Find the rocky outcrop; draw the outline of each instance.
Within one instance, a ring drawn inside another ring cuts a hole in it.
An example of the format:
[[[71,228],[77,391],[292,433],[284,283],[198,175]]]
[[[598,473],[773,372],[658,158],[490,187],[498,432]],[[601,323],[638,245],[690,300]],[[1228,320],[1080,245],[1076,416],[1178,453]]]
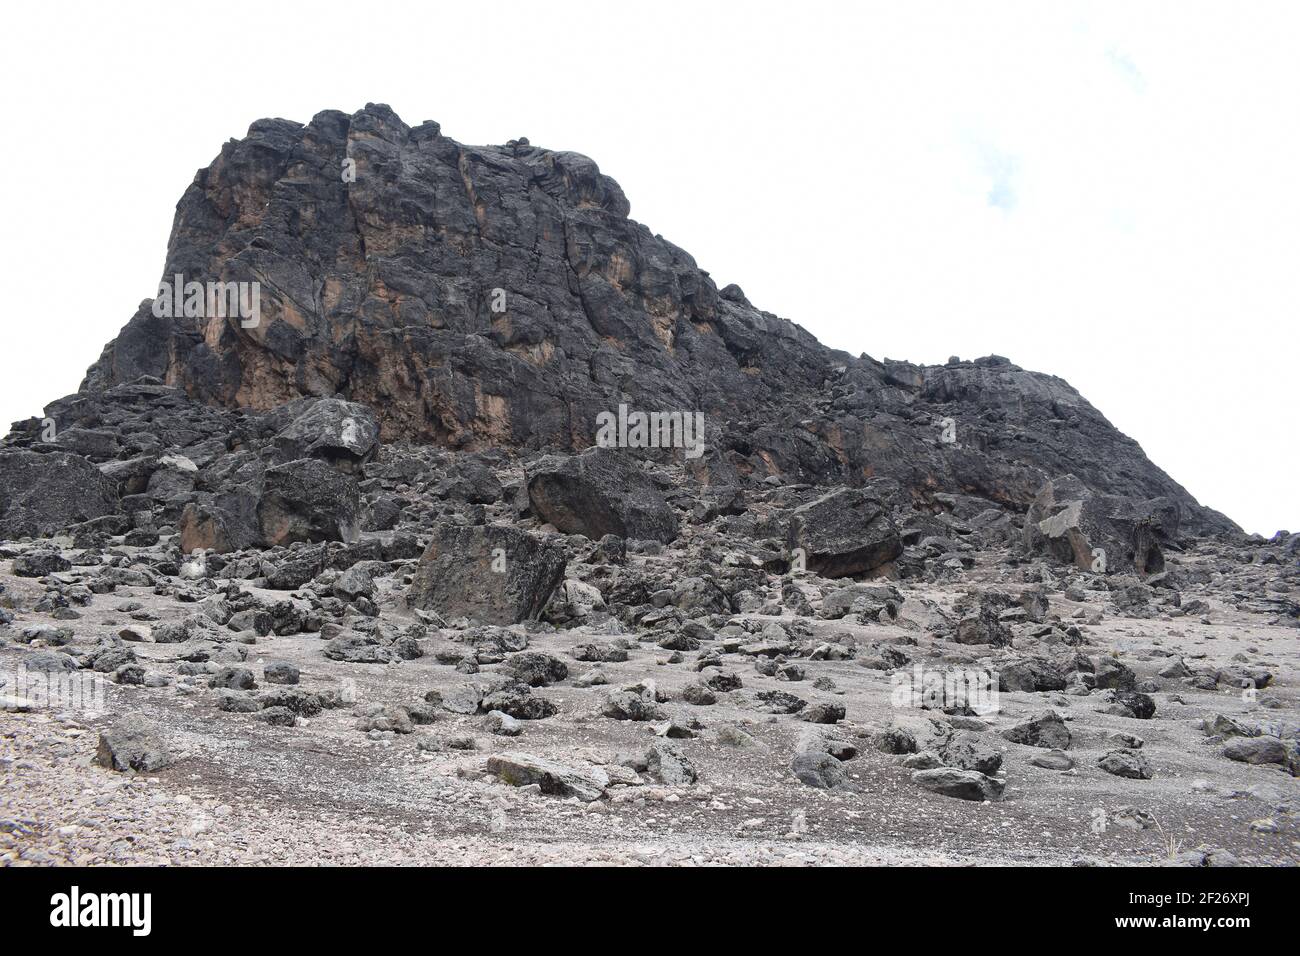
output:
[[[166,310],[147,299],[86,375],[81,395],[94,396],[151,376],[214,408],[268,411],[303,397],[339,397],[374,408],[385,441],[420,440],[462,450],[501,447],[577,451],[595,444],[601,416],[625,405],[633,412],[704,415],[708,451],[691,466],[708,484],[763,480],[853,486],[886,475],[916,496],[958,491],[1023,512],[1046,480],[1073,471],[1090,489],[1140,500],[1167,497],[1187,533],[1234,529],[1225,518],[1202,508],[1067,384],[996,357],[926,367],[828,350],[798,325],[755,308],[736,285],[720,289],[687,253],[628,218],[630,206],[620,187],[585,156],[518,143],[470,147],[445,137],[436,122],[408,126],[386,106],[371,104],[356,113],[322,112],[305,125],[281,119],[257,121],[197,176],[179,203],[162,275],[168,281],[259,283],[256,320],[225,310]],[[48,408],[62,430],[78,423],[76,399]],[[638,448],[641,456],[682,459],[683,448]],[[34,437],[39,419],[22,426]]]
[[[121,720],[101,733],[98,746],[94,759],[95,763],[115,771],[155,772],[168,766],[174,762],[174,757],[151,729],[140,718],[132,716]]]
[[[378,449],[379,425],[373,412],[366,406],[337,399],[302,399],[285,405],[274,413],[276,418],[289,418],[289,424],[276,435],[275,442],[285,459],[315,458],[325,461],[342,471],[352,472],[372,458]]]
[[[1157,574],[1165,568],[1162,546],[1167,546],[1178,537],[1179,511],[1174,502],[1166,498],[1136,500],[1114,495],[1098,494],[1072,474],[1046,482],[1031,504],[1024,526],[1024,545],[1031,551],[1042,552],[1082,569],[1102,572],[1135,571],[1140,574]]]

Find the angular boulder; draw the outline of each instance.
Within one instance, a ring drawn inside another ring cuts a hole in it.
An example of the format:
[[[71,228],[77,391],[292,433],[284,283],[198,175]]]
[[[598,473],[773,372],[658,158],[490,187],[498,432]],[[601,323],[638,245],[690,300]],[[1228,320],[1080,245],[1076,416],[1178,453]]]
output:
[[[912,781],[926,789],[946,796],[975,801],[995,801],[1001,799],[1005,786],[1002,781],[974,770],[967,770],[948,767],[914,771]]]
[[[534,651],[525,651],[514,655],[506,660],[503,668],[520,682],[532,687],[544,687],[565,679],[568,675],[568,667],[564,662],[546,653]]]
[[[790,767],[797,779],[806,785],[819,789],[834,789],[849,784],[849,775],[841,762],[825,752],[805,751],[796,754]]]
[[[1003,761],[1002,754],[980,742],[978,735],[963,732],[952,740],[942,754],[943,760],[947,765],[958,769],[975,771],[987,775],[992,775],[1000,769]]]
[[[247,486],[236,486],[214,494],[200,493],[198,500],[188,503],[181,514],[178,527],[182,552],[189,553],[200,550],[221,553],[257,547],[262,543],[262,536],[258,512],[258,491]]]
[[[1003,692],[1043,692],[1064,690],[1068,683],[1066,673],[1060,666],[1045,658],[1037,657],[1024,657],[1012,661],[998,668],[999,690]]]
[[[276,435],[275,443],[287,460],[309,458],[321,460],[342,471],[352,472],[374,456],[378,448],[380,428],[376,417],[368,406],[335,398],[298,400],[277,410],[277,414],[294,415],[289,424]]]
[[[1164,570],[1163,547],[1178,535],[1179,515],[1177,505],[1166,498],[1141,500],[1115,495],[1097,494],[1072,474],[1046,482],[1036,496],[1025,519],[1023,542],[1028,551],[1045,554],[1084,570],[1137,572],[1144,575],[1155,574]]]
[[[585,802],[591,802],[600,799],[610,782],[606,771],[594,766],[579,767],[562,764],[556,761],[520,753],[505,753],[488,757],[487,770],[509,785],[520,787],[536,784],[543,793],[565,797],[575,797]]]
[[[171,764],[174,758],[156,736],[139,719],[127,718],[120,721],[108,730],[101,732],[98,748],[95,758],[95,763],[116,771],[154,772]]]
[[[437,612],[447,618],[464,616],[486,624],[508,625],[536,619],[563,578],[567,560],[564,550],[535,536],[510,527],[493,525],[469,526],[444,523],[436,528],[432,540],[420,560],[407,596],[410,607]]]
[[[678,522],[675,514],[655,485],[629,456],[615,449],[592,448],[572,457],[546,456],[528,468],[527,492],[531,506],[537,515],[563,532],[583,535],[596,542],[609,533],[621,538],[670,542],[678,535]]]
[[[1110,751],[1097,760],[1097,766],[1108,773],[1117,776],[1132,779],[1152,779],[1154,772],[1148,760],[1141,754],[1134,750],[1122,748]]]
[[[807,569],[828,578],[854,577],[872,572],[901,555],[903,548],[899,532],[885,504],[862,489],[840,489],[795,509],[791,515],[788,531],[788,543],[791,549],[801,549]]]
[[[12,573],[18,577],[36,578],[59,572],[67,571],[72,567],[71,563],[57,552],[48,550],[41,550],[20,555],[13,560]]]
[[[647,771],[653,778],[670,787],[683,787],[693,785],[698,777],[696,769],[688,758],[677,748],[661,742],[656,742],[650,746],[646,754]]]
[[[1049,710],[1033,718],[1002,731],[1002,736],[1012,742],[1047,749],[1068,749],[1072,740],[1072,736],[1063,719],[1053,711]]]
[[[1281,739],[1269,736],[1238,737],[1229,741],[1222,751],[1223,755],[1229,759],[1239,762],[1251,764],[1284,764],[1287,760],[1287,747]]]
[[[263,540],[267,546],[285,545],[299,541],[313,542],[332,541],[354,542],[358,537],[359,490],[354,479],[337,471],[318,459],[300,459],[267,469],[264,476],[262,496],[257,507],[257,517]]]
[[[0,538],[36,537],[56,534],[72,525],[116,512],[118,500],[115,485],[87,460],[77,455],[60,452],[41,454],[23,449],[0,450]]]

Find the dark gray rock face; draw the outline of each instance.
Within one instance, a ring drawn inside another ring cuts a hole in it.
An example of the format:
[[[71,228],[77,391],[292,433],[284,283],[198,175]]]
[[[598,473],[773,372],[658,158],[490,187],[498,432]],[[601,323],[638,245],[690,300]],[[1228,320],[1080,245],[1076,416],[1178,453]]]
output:
[[[19,449],[0,449],[0,538],[53,535],[73,524],[113,513],[118,509],[118,497],[112,483],[89,461],[77,455],[57,452],[41,454]]]
[[[1155,575],[1165,569],[1162,546],[1167,546],[1178,536],[1179,510],[1175,502],[1167,498],[1140,500],[1114,495],[1097,494],[1073,474],[1046,483],[1033,500],[1025,521],[1024,542],[1029,550],[1044,553],[1083,569],[1103,572],[1127,571]]]
[[[1006,785],[1003,782],[978,771],[948,767],[943,767],[916,771],[912,775],[913,782],[926,789],[946,796],[975,801],[996,801],[1001,799]]]
[[[902,554],[903,549],[900,537],[887,506],[877,498],[860,489],[841,489],[798,508],[792,514],[789,529],[790,547],[803,550],[807,569],[831,578],[857,576],[873,571]]]
[[[445,137],[436,123],[408,126],[386,106],[371,104],[354,114],[324,111],[307,123],[261,119],[198,174],[179,202],[162,275],[196,281],[260,281],[260,304],[255,324],[236,316],[158,318],[147,299],[89,371],[78,396],[49,407],[60,428],[101,429],[85,401],[124,388],[160,389],[163,380],[207,408],[267,411],[302,397],[338,397],[374,408],[385,440],[422,440],[463,451],[499,447],[576,451],[595,444],[599,417],[623,404],[643,412],[703,413],[707,425],[707,455],[691,463],[700,475],[715,479],[858,486],[877,476],[895,479],[913,494],[955,491],[1023,511],[1046,480],[1073,471],[1089,489],[1140,501],[1166,497],[1188,533],[1236,529],[1221,516],[1202,508],[1062,380],[1020,369],[999,356],[928,367],[826,349],[798,325],[755,308],[735,286],[721,292],[687,253],[628,218],[630,206],[619,186],[585,156],[527,145],[468,147]],[[77,445],[97,455],[111,454],[111,444],[89,436]],[[24,441],[39,442],[40,419],[21,425]],[[355,456],[356,442],[334,440],[333,448]],[[339,175],[346,158],[355,159],[355,178]],[[642,449],[644,455],[680,455],[680,449]],[[955,440],[939,440],[951,418]]]
[[[265,470],[263,492],[256,510],[263,540],[268,546],[285,545],[295,542],[354,541],[358,534],[359,493],[354,480],[316,459],[301,459]]]
[[[101,733],[95,762],[111,770],[122,771],[152,772],[169,766],[174,758],[157,736],[137,718],[125,718],[108,730]]]
[[[327,462],[344,471],[351,472],[373,456],[378,447],[379,425],[375,415],[367,406],[338,399],[306,399],[289,403],[276,411],[276,416],[291,418],[290,422],[275,438],[286,459],[316,458]]]
[[[839,761],[825,752],[809,751],[800,751],[793,759],[791,769],[795,776],[806,785],[819,789],[834,789],[848,784],[849,780],[848,772]]]
[[[580,534],[597,541],[608,534],[623,538],[670,541],[677,536],[677,519],[661,493],[630,457],[617,450],[594,448],[572,457],[545,457],[530,467],[527,488],[532,509],[543,519],[566,533]]]
[[[452,617],[465,616],[485,624],[507,625],[537,618],[564,576],[566,552],[532,534],[498,525],[469,526],[446,523],[435,529],[434,538],[421,558],[408,594],[410,606]]]

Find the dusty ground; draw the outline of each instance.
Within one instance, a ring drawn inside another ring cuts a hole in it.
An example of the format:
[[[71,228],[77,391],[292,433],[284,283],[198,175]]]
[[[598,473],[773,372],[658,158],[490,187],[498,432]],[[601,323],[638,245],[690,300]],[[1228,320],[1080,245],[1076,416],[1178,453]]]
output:
[[[1233,690],[1203,691],[1161,678],[1154,720],[1104,715],[1099,695],[1004,693],[984,741],[1005,752],[1006,799],[995,803],[966,802],[919,789],[900,759],[869,747],[865,735],[895,718],[889,674],[849,661],[805,662],[809,679],[792,684],[757,674],[752,659],[728,654],[728,669],[742,675],[744,688],[705,708],[682,704],[675,694],[696,675],[692,661],[667,665],[668,650],[636,643],[626,663],[602,664],[610,687],[576,688],[569,681],[535,691],[560,705],[555,718],[526,722],[522,736],[510,740],[485,732],[483,718],[449,714],[409,735],[363,733],[349,708],[329,710],[292,728],[269,726],[250,715],[219,712],[201,678],[175,678],[175,645],[132,644],[148,671],[171,679],[161,688],[109,685],[107,713],[0,712],[0,860],[8,864],[829,864],[1162,864],[1195,847],[1224,849],[1243,864],[1300,864],[1299,782],[1275,766],[1253,766],[1227,761],[1198,725],[1209,712],[1295,722],[1300,708],[1294,664],[1300,657],[1300,633],[1212,601],[1209,625],[1191,617],[1145,620],[1116,617],[1099,591],[1083,606],[1053,593],[1051,611],[1067,620],[1081,606],[1104,617],[1087,631],[1089,656],[1117,651],[1142,679],[1153,678],[1175,649],[1195,667],[1226,665],[1238,654],[1276,673],[1271,710]],[[613,788],[611,797],[589,804],[509,787],[482,773],[487,755],[508,750],[574,762],[610,763],[619,753],[643,752],[653,736],[649,725],[602,718],[598,710],[608,688],[652,677],[674,700],[665,707],[679,721],[699,720],[699,737],[675,742],[700,771],[697,785],[675,790],[650,785]],[[345,664],[325,659],[318,635],[258,638],[247,660],[261,682],[261,665],[280,659],[300,666],[304,690],[339,688],[350,678],[360,702],[409,703],[433,688],[447,692],[472,679],[433,659],[442,638],[428,638],[425,658],[386,665]],[[809,727],[793,717],[769,717],[752,709],[752,694],[763,689],[787,690],[813,702],[836,699],[848,707],[841,734],[858,741],[862,754],[848,763],[856,792],[816,790],[799,783],[788,769],[797,737]],[[179,760],[154,775],[122,774],[93,764],[100,729],[127,712],[147,717]],[[885,627],[815,621],[820,636],[851,632],[878,642],[915,640],[918,659],[938,649],[923,627],[927,602],[949,605],[979,572],[957,585],[899,586],[906,598],[899,622]],[[1041,751],[1003,741],[995,731],[1051,706],[1070,720],[1076,769],[1065,773],[1032,766],[1027,758]],[[113,632],[130,621],[117,607],[133,600],[167,620],[193,610],[146,588],[125,588],[96,597],[77,622],[22,612],[13,627],[39,621],[71,625],[80,639]],[[1138,735],[1156,774],[1150,781],[1115,778],[1094,766],[1113,730]],[[571,676],[587,670],[566,652],[592,635],[576,630],[530,635],[530,647],[569,660]],[[714,735],[722,725],[742,726],[759,744],[748,750],[722,746]],[[1159,826],[1133,830],[1111,822],[1120,806],[1148,811]],[[10,576],[0,561],[0,578],[11,597],[40,596],[39,583]],[[475,737],[478,750],[422,751],[416,741]],[[12,672],[23,651],[12,641],[0,647],[0,671]],[[400,621],[405,611],[386,593],[384,617]],[[812,679],[833,679],[835,690],[813,689]]]

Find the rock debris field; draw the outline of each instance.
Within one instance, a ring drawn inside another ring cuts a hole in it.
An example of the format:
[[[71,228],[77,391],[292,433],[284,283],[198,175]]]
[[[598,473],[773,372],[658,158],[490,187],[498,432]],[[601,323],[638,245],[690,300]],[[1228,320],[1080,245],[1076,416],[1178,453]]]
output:
[[[0,668],[8,682],[0,727],[0,852],[7,863],[811,864],[815,863],[1288,865],[1300,859],[1296,806],[1295,538],[1209,543],[1165,556],[1159,574],[1097,573],[1058,562],[1046,542],[973,511],[982,504],[951,495],[946,512],[901,514],[888,504],[889,483],[870,490],[761,486],[720,500],[673,467],[637,464],[616,450],[529,461],[393,445],[343,451],[349,421],[369,421],[363,407],[326,399],[295,409],[334,437],[285,467],[306,477],[262,490],[253,512],[269,530],[300,520],[356,522],[356,538],[221,552],[180,542],[212,532],[188,483],[202,473],[162,455],[143,495],[179,513],[173,526],[114,513],[0,547]],[[45,469],[44,500],[84,501],[84,488],[61,499],[57,485],[95,477],[25,449],[0,458]],[[807,567],[858,561],[891,566],[896,578],[827,578]],[[122,418],[167,390],[143,385],[107,396]],[[670,540],[598,534],[611,522]],[[174,414],[208,414],[170,394]],[[893,541],[857,558],[874,532]],[[333,503],[342,482],[352,511]]]
[[[146,299],[75,392],[15,426],[0,444],[0,855],[4,864],[815,865],[1293,865],[1300,861],[1300,533],[1252,536],[1197,502],[1065,382],[993,356],[929,367],[838,352],[711,278],[688,254],[633,220],[623,191],[588,158],[527,143],[471,148],[373,103],[352,115],[326,110],[307,124],[261,119],[197,176],[180,201],[163,275],[260,284],[257,316],[160,311]]]

